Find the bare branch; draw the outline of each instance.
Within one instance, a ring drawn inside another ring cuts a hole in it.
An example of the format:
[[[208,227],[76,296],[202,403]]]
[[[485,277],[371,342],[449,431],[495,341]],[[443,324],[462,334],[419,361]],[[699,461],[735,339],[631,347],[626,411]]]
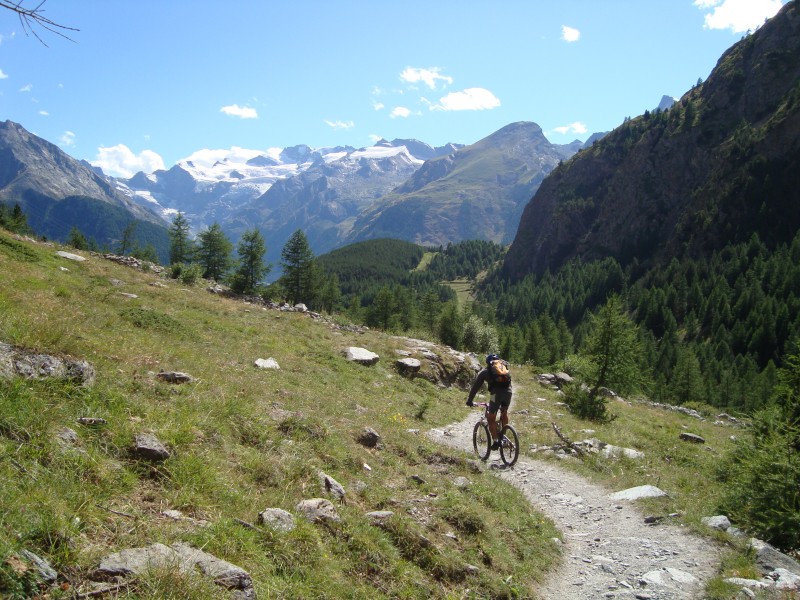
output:
[[[26,35],[32,35],[41,43],[45,46],[47,45],[34,28],[38,26],[70,41],[75,41],[63,32],[67,31],[79,31],[79,29],[62,25],[53,21],[44,15],[44,5],[47,0],[42,0],[34,8],[27,8],[23,6],[24,0],[20,0],[16,2],[9,0],[0,0],[0,8],[4,8],[10,10],[18,15],[23,29]]]

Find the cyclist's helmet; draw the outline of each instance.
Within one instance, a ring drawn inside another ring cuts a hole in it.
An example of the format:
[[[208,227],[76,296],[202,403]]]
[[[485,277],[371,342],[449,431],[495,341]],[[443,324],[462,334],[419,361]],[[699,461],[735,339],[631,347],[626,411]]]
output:
[[[489,365],[495,360],[499,360],[501,359],[499,355],[495,354],[489,354],[486,358],[486,364]]]

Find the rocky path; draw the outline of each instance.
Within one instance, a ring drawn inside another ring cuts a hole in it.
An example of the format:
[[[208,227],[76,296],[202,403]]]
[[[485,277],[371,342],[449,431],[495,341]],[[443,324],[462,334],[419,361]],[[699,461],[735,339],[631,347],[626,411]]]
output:
[[[710,541],[699,537],[678,526],[666,524],[648,525],[633,503],[610,498],[612,492],[552,463],[521,457],[512,469],[503,469],[498,452],[493,452],[487,464],[490,471],[520,489],[534,505],[551,519],[562,533],[564,543],[563,562],[538,592],[542,600],[570,600],[607,598],[663,600],[701,598],[704,582],[714,575],[719,558],[717,550]],[[472,453],[471,433],[478,414],[472,413],[464,421],[427,433],[433,440]]]

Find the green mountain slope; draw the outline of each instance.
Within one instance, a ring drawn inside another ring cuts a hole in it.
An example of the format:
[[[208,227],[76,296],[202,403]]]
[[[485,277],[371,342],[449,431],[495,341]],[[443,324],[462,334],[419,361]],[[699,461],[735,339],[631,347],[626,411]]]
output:
[[[564,158],[571,155],[573,151],[549,143],[536,123],[521,122],[508,125],[486,138],[451,155],[426,162],[410,180],[362,212],[356,219],[348,239],[352,241],[386,237],[401,239],[424,245],[437,245],[473,239],[489,240],[502,244],[512,239],[524,205],[547,174]]]
[[[800,12],[795,2],[788,3],[781,12],[722,56],[707,81],[688,92],[670,111],[650,113],[627,122],[553,172],[526,207],[503,269],[507,276],[517,280],[528,273],[553,272],[575,256],[587,260],[612,256],[624,267],[636,260],[639,264],[666,263],[673,258],[706,256],[728,243],[746,242],[754,232],[770,247],[790,242],[800,226],[800,25]]]

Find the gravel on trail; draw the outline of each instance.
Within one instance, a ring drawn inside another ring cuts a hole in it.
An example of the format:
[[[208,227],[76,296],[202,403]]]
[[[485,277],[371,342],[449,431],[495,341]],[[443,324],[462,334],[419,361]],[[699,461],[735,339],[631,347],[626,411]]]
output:
[[[548,577],[543,586],[534,592],[543,600],[573,600],[606,598],[664,600],[702,598],[705,582],[716,574],[719,562],[719,551],[713,542],[665,520],[652,524],[645,523],[645,517],[631,501],[611,499],[612,492],[552,462],[527,458],[522,451],[518,462],[511,468],[504,468],[498,452],[493,452],[486,462],[487,470],[520,489],[535,507],[551,519],[562,533],[563,561]],[[477,419],[473,412],[464,421],[427,432],[432,440],[473,454],[472,430]],[[520,432],[521,448],[525,450],[524,432]]]

